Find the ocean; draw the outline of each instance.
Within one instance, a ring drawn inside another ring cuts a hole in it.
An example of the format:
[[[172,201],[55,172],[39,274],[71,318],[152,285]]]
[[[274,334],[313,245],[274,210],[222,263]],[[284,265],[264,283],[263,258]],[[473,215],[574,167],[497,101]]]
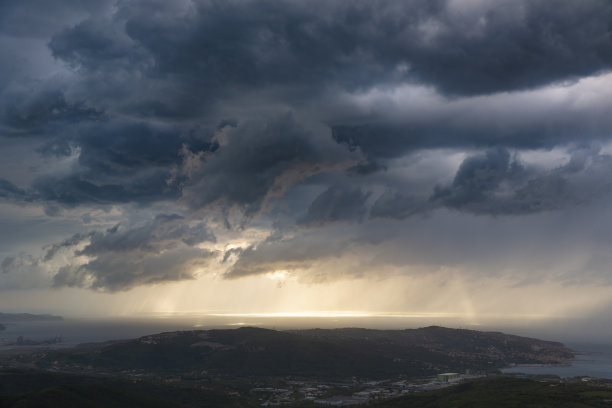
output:
[[[570,365],[556,366],[515,366],[501,370],[506,373],[547,374],[556,375],[563,378],[586,377],[612,379],[612,346],[604,344],[578,343],[567,343],[566,346],[573,350],[577,355]]]

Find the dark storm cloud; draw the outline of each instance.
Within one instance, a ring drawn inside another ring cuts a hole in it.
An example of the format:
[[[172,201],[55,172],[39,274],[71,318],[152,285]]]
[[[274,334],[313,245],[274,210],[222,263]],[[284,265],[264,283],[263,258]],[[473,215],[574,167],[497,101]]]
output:
[[[341,221],[361,221],[367,212],[365,202],[371,194],[362,192],[360,188],[354,189],[337,185],[332,185],[322,193],[311,203],[305,216],[298,220],[298,225],[311,226],[322,226],[329,223]]]
[[[564,209],[582,205],[586,205],[609,195],[611,191],[609,184],[601,181],[612,168],[612,157],[592,148],[581,148],[573,151],[569,161],[560,167],[549,169],[540,168],[533,165],[526,166],[504,149],[495,149],[467,157],[460,165],[452,182],[448,185],[437,185],[429,197],[411,195],[409,191],[387,191],[376,200],[370,211],[370,218],[405,219],[412,216],[422,215],[437,209],[446,208],[477,215],[523,215]]]
[[[39,133],[44,132],[44,125],[51,125],[60,126],[88,120],[96,120],[101,118],[103,113],[87,107],[82,103],[68,103],[63,93],[56,90],[50,90],[33,95],[18,95],[11,99],[10,103],[5,106],[2,118],[2,123],[14,132],[14,134],[21,135],[25,133]]]
[[[246,243],[246,248],[226,250],[225,262],[235,261],[226,276],[230,278],[279,270],[309,269],[321,259],[337,259],[356,245],[352,233],[365,240],[376,223],[422,220],[434,211],[496,216],[533,214],[572,207],[608,195],[602,184],[612,167],[609,155],[577,148],[568,163],[552,168],[525,164],[520,158],[525,151],[575,148],[577,138],[586,146],[610,139],[609,99],[603,90],[580,79],[601,77],[612,68],[611,3],[601,0],[553,4],[534,0],[488,2],[439,0],[429,1],[194,1],[36,2],[3,1],[0,5],[0,52],[7,56],[0,64],[0,138],[39,143],[37,152],[47,163],[29,166],[29,157],[23,157],[28,176],[12,177],[12,163],[0,179],[0,199],[41,205],[56,218],[73,208],[112,207],[127,218],[128,208],[162,205],[187,217],[163,215],[129,228],[126,221],[109,230],[82,232],[45,248],[42,262],[55,265],[62,254],[75,261],[55,269],[54,285],[117,291],[157,282],[193,279],[214,255],[200,245],[217,239],[207,225],[196,221],[220,208],[229,230],[234,209],[248,222],[283,226],[283,231],[268,231],[274,239]],[[444,164],[448,155],[430,167],[447,168],[447,175],[402,176],[398,160],[411,161],[418,153],[435,149],[469,153],[458,169]],[[544,91],[560,88],[567,96]],[[41,60],[39,72],[30,67]],[[332,227],[336,235],[321,232]]]
[[[535,118],[530,114],[526,114],[524,118],[516,118],[510,109],[522,108],[519,104],[531,104],[529,100],[519,99],[508,104],[506,112],[492,112],[488,109],[486,100],[473,104],[469,113],[437,114],[432,108],[431,117],[417,118],[404,123],[375,123],[356,125],[332,125],[332,137],[338,143],[344,145],[353,151],[358,149],[370,160],[366,169],[379,170],[377,160],[396,158],[421,149],[450,148],[466,149],[499,147],[514,149],[548,149],[558,146],[573,143],[578,134],[584,142],[610,139],[612,136],[609,130],[612,123],[607,116],[599,114],[595,115],[587,109],[580,111],[568,109],[565,103],[557,103],[558,109],[552,112],[547,108],[543,108],[534,104],[533,112],[541,111],[541,117]]]
[[[136,202],[142,204],[177,197],[179,193],[176,187],[166,184],[171,177],[171,167],[181,163],[179,152],[185,146],[196,151],[208,151],[217,148],[211,141],[212,133],[193,125],[185,126],[168,126],[108,117],[101,112],[87,107],[82,103],[68,103],[63,93],[58,91],[46,91],[6,103],[2,120],[10,136],[26,135],[39,138],[43,141],[37,151],[45,156],[60,157],[78,155],[78,165],[71,173],[58,175],[50,174],[38,177],[27,190],[4,184],[1,188],[3,197],[15,200],[22,199],[38,202],[53,202],[72,207],[83,204],[102,204]]]
[[[1,272],[6,274],[7,273],[11,270],[16,260],[16,258],[12,256],[11,256],[4,258],[1,264],[0,263],[0,268]]]
[[[158,253],[174,246],[179,242],[192,246],[205,242],[215,242],[216,238],[204,223],[200,222],[192,226],[185,222],[184,217],[177,215],[166,215],[162,214],[155,217],[153,221],[141,227],[121,230],[116,227],[108,230],[104,233],[96,233],[92,235],[89,244],[79,251],[77,255],[95,256],[105,253],[117,253],[135,251]]]
[[[174,281],[196,279],[194,268],[206,266],[214,253],[204,250],[182,247],[184,248],[174,248],[163,253],[145,255],[139,252],[109,253],[101,254],[86,264],[79,266],[66,265],[60,268],[53,278],[53,286],[58,287],[78,287],[111,292],[124,291],[139,286]]]
[[[63,27],[67,21],[77,21],[92,13],[100,13],[116,0],[97,0],[93,1],[71,0],[56,0],[52,1],[42,0],[31,0],[26,3],[19,0],[3,0],[0,4],[0,33],[18,37],[41,37],[45,38],[53,34]]]
[[[179,198],[179,191],[166,183],[171,174],[166,171],[155,171],[129,181],[105,182],[99,182],[95,180],[90,180],[88,176],[76,174],[64,177],[58,177],[48,176],[37,179],[33,184],[31,194],[31,199],[36,201],[56,203],[69,207],[73,207],[86,204],[93,205],[103,205],[117,203],[136,203],[145,205],[152,202],[162,200]]]
[[[560,80],[589,75],[609,68],[612,61],[611,40],[608,22],[612,14],[612,8],[606,1],[591,0],[554,7],[546,3],[534,1],[504,2],[477,6],[448,1],[410,2],[367,1],[345,2],[314,2],[270,1],[226,2],[199,1],[188,7],[175,7],[161,3],[123,2],[110,25],[90,20],[65,30],[49,42],[54,55],[74,65],[97,71],[111,64],[113,69],[128,64],[137,65],[151,58],[154,62],[147,74],[180,79],[204,91],[218,91],[226,86],[253,87],[280,85],[319,87],[327,83],[349,89],[406,79],[432,85],[446,93],[469,95],[530,88]]]
[[[482,155],[473,156],[465,159],[459,168],[451,185],[447,187],[437,187],[431,199],[435,202],[439,202],[445,206],[462,209],[471,205],[477,206],[481,203],[488,203],[496,192],[497,193],[503,183],[513,185],[525,178],[525,171],[519,162],[511,160],[510,153],[506,150],[499,149],[489,151]]]
[[[377,162],[373,161],[364,161],[348,168],[347,171],[348,174],[357,175],[366,175],[381,171],[387,170],[387,167]]]
[[[79,148],[79,162],[87,171],[65,177],[48,176],[33,186],[40,197],[63,204],[144,202],[176,197],[178,193],[163,185],[164,169],[151,176],[151,168],[177,166],[183,144],[191,152],[214,151],[209,132],[198,135],[188,134],[189,126],[173,120],[199,117],[217,102],[264,90],[273,98],[291,106],[307,94],[314,98],[332,90],[354,90],[406,82],[425,84],[453,94],[477,94],[528,88],[605,70],[611,61],[610,40],[605,18],[612,10],[606,2],[594,1],[549,10],[539,2],[504,2],[498,7],[483,5],[464,9],[451,2],[318,2],[313,3],[259,1],[239,2],[201,2],[174,4],[129,1],[117,3],[115,11],[95,14],[56,33],[47,44],[54,57],[74,69],[70,100],[60,91],[50,90],[5,107],[4,122],[9,128],[49,135],[40,152],[66,155]],[[439,124],[426,120],[397,127],[390,125],[334,125],[334,140],[358,148],[370,160],[349,168],[352,173],[366,175],[385,167],[375,159],[396,157],[419,148],[493,146],[528,148],[546,147],[573,136],[573,129],[561,121],[551,129],[549,121],[499,133],[493,126],[455,128],[453,123]],[[224,198],[228,203],[256,210],[278,177],[294,165],[318,166],[307,137],[278,136],[273,147],[270,135],[248,142],[261,144],[258,148],[238,152],[234,141],[208,160],[206,181],[187,181],[187,201],[197,208]],[[138,120],[128,123],[117,114],[168,121],[164,129]],[[138,181],[117,174],[146,170]],[[192,194],[195,184],[202,193]],[[206,118],[208,122],[219,123],[218,119]]]
[[[201,208],[213,203],[220,203],[230,206],[235,205],[245,210],[248,215],[257,212],[267,197],[281,195],[288,186],[303,178],[325,170],[334,165],[337,160],[343,156],[341,151],[329,143],[319,144],[317,138],[295,120],[290,113],[264,121],[251,121],[240,124],[236,127],[226,127],[224,133],[218,137],[225,139],[218,151],[211,155],[200,155],[185,151],[185,159],[181,174],[185,179],[183,186],[183,198],[191,208]]]
[[[195,129],[183,129],[179,127],[157,127],[140,122],[132,123],[114,123],[92,126],[82,130],[84,134],[79,136],[74,142],[79,149],[79,163],[93,173],[112,174],[132,173],[140,169],[155,167],[163,168],[179,164],[181,160],[179,153],[183,146],[195,151],[214,151],[218,146],[211,142],[212,133]]]
[[[524,168],[520,162],[511,158],[508,152],[503,150],[488,151],[485,155],[470,156],[460,166],[451,185],[443,187],[437,186],[430,200],[433,206],[441,206],[475,214],[500,215],[517,215],[556,210],[588,203],[606,196],[610,193],[610,185],[601,182],[605,173],[612,169],[612,157],[592,149],[578,149],[573,154],[570,160],[566,165],[547,171]]]
[[[612,62],[611,37],[608,20],[612,13],[611,4],[600,1],[588,1],[552,7],[550,3],[537,1],[495,2],[481,8],[477,7],[470,9],[470,5],[457,1],[454,12],[446,9],[444,14],[420,22],[425,24],[424,31],[433,30],[430,44],[423,45],[423,35],[418,36],[415,57],[408,59],[418,78],[437,87],[444,92],[459,94],[479,94],[535,87],[555,81],[590,75],[599,71],[609,69]]]
[[[180,162],[179,152],[184,145],[193,150],[215,150],[218,146],[210,141],[214,133],[196,125],[166,125],[120,119],[116,118],[90,121],[99,118],[87,110],[78,111],[83,114],[74,120],[90,122],[76,123],[72,126],[61,128],[56,124],[58,112],[56,108],[44,108],[45,114],[39,114],[46,119],[38,121],[49,125],[38,130],[39,134],[43,135],[45,142],[39,149],[42,154],[59,156],[73,154],[75,149],[79,149],[78,163],[89,170],[105,174],[130,173],[142,168],[171,166]],[[19,114],[23,118],[28,116]]]
[[[53,56],[64,61],[74,68],[80,68],[92,71],[117,70],[133,70],[139,68],[138,64],[143,61],[146,57],[126,34],[118,26],[113,26],[113,22],[102,19],[91,18],[61,32],[53,37],[49,43]]]
[[[134,202],[144,204],[160,200],[175,199],[180,196],[179,184],[170,184],[173,168],[181,163],[180,151],[185,148],[198,152],[210,152],[217,149],[218,145],[211,141],[212,133],[199,129],[161,128],[140,122],[134,123],[123,123],[119,122],[82,128],[82,133],[70,141],[72,151],[79,149],[78,162],[82,167],[80,174],[57,178],[48,177],[37,181],[34,185],[36,192],[45,200],[57,201],[62,204],[73,205],[92,203]],[[51,153],[56,151],[56,145],[52,142],[43,146],[41,150]]]
[[[422,214],[430,209],[429,203],[398,191],[385,191],[374,203],[370,212],[371,219],[380,218],[404,219],[418,214]]]
[[[172,177],[172,167],[180,165],[182,158],[179,153],[184,148],[192,149],[197,152],[209,152],[217,149],[218,145],[211,141],[212,133],[201,129],[155,126],[140,122],[113,121],[109,122],[81,125],[74,129],[61,131],[54,126],[48,127],[44,142],[37,150],[44,155],[61,157],[78,154],[78,167],[69,174],[41,176],[35,180],[27,191],[5,183],[0,186],[0,196],[11,199],[26,198],[30,201],[43,202],[53,202],[70,207],[86,204],[138,203],[145,204],[161,200],[176,199],[180,194],[179,186],[167,183]]]
[[[0,179],[0,198],[7,199],[13,201],[28,201],[30,198],[28,192],[16,186],[12,183],[4,179]]]
[[[83,243],[82,249],[75,250],[76,255],[95,256],[108,253],[138,252],[151,253],[159,253],[183,244],[191,247],[206,242],[216,242],[216,238],[213,232],[202,222],[190,223],[182,216],[175,214],[159,214],[151,221],[141,226],[129,228],[118,224],[104,231],[94,231],[84,234],[78,233],[59,243],[51,245],[44,257],[44,261],[49,261],[55,257],[60,250],[74,248]]]
[[[194,279],[194,268],[205,266],[215,253],[197,248],[199,244],[217,241],[214,233],[202,222],[190,222],[180,215],[172,214],[159,214],[151,221],[143,225],[130,228],[119,224],[105,231],[94,231],[83,234],[77,234],[50,247],[41,261],[50,262],[62,252],[75,257],[86,256],[88,260],[79,266],[72,263],[62,266],[54,276],[54,286],[86,287],[97,290],[112,291],[127,290],[135,286],[175,280]]]

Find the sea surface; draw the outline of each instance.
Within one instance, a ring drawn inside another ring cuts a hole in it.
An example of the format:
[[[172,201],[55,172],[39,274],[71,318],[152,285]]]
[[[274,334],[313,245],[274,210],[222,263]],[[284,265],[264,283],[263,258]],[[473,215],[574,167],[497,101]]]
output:
[[[520,373],[540,375],[543,374],[552,374],[563,378],[586,377],[612,379],[612,346],[603,344],[577,343],[568,343],[565,345],[574,351],[576,355],[575,359],[569,365],[555,366],[515,366],[501,370],[506,373]]]

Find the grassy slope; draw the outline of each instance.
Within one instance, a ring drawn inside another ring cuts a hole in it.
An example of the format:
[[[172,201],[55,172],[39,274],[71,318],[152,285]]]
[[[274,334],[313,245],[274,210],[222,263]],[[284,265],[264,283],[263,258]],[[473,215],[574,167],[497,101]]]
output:
[[[170,408],[213,407],[243,407],[247,405],[240,398],[230,397],[220,391],[187,389],[147,382],[135,383],[115,378],[52,373],[36,371],[0,370],[0,407],[15,408],[35,407],[40,408],[69,407],[87,407],[96,408],[100,407],[127,408],[149,407],[156,408],[166,407]]]
[[[221,392],[186,389],[151,383],[132,384],[126,381],[105,377],[91,377],[30,371],[0,371],[0,408],[40,408],[73,407],[100,408],[104,407],[125,408],[151,407],[186,408],[205,407],[226,408],[258,406],[255,402],[235,397],[230,398]],[[503,377],[495,377],[468,382],[440,390],[413,394],[409,396],[370,404],[369,407],[390,408],[534,408],[600,408],[612,406],[607,400],[612,400],[612,390],[578,383],[567,384],[538,382],[532,380]],[[305,402],[285,406],[290,407],[315,407],[312,403]]]
[[[446,389],[430,392],[413,394],[407,397],[384,401],[374,405],[381,408],[497,408],[564,408],[611,407],[612,403],[605,400],[612,400],[612,390],[604,388],[590,386],[578,383],[549,383],[530,380],[505,377],[495,377],[461,384]]]

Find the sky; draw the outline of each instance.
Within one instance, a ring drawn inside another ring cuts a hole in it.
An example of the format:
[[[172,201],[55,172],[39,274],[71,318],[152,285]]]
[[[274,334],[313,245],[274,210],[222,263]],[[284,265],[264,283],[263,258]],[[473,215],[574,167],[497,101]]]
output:
[[[0,310],[46,312],[75,316],[138,316],[152,313],[307,314],[343,313],[460,317],[476,324],[487,319],[508,318],[531,322],[541,319],[577,319],[599,325],[612,323],[607,312],[612,306],[612,4],[606,0],[551,2],[532,0],[333,1],[261,0],[149,0],[3,0],[0,9]]]

